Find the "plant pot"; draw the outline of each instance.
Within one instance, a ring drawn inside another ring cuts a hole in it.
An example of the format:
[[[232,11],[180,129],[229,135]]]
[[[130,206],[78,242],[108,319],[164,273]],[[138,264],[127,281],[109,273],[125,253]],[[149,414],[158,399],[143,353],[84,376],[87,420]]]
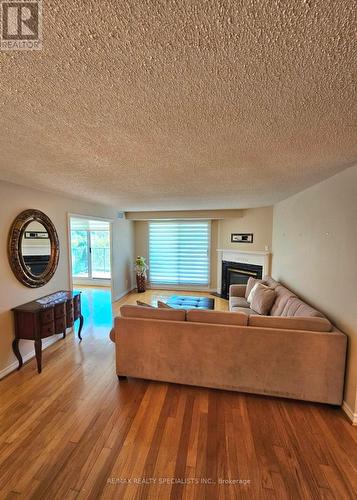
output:
[[[145,275],[141,274],[137,274],[136,276],[137,288],[138,293],[142,293],[146,291],[146,279]]]

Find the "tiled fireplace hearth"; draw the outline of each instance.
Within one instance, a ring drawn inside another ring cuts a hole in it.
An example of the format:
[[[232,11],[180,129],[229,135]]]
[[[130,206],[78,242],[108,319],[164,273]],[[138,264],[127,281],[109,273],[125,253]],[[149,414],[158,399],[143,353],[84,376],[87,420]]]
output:
[[[219,249],[217,252],[218,254],[217,273],[217,292],[224,298],[228,298],[229,285],[235,283],[239,283],[243,284],[247,282],[250,276],[259,278],[270,273],[270,252],[252,252],[248,251],[244,252],[240,251]]]

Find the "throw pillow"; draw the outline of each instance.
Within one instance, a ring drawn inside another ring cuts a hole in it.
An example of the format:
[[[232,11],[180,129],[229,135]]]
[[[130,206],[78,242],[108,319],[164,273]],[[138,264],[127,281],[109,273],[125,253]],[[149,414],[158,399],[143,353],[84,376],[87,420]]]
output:
[[[263,287],[269,288],[268,286],[262,283],[255,283],[248,296],[246,300],[247,300],[248,303],[251,303],[255,294],[256,290],[260,287],[262,286]]]
[[[260,283],[265,284],[266,286],[266,282],[260,279],[256,279],[251,277],[248,280],[246,287],[245,296],[245,297],[248,301],[248,297],[255,284]]]
[[[261,284],[257,284],[257,288],[252,299],[251,305],[251,309],[252,309],[256,312],[261,315],[267,315],[269,312],[275,300],[276,296],[276,292],[272,289]]]
[[[173,308],[164,302],[159,300],[158,300],[157,304],[158,308],[173,309]]]
[[[146,303],[139,300],[136,301],[136,302],[138,306],[141,306],[150,308],[154,308],[155,307],[151,305]]]

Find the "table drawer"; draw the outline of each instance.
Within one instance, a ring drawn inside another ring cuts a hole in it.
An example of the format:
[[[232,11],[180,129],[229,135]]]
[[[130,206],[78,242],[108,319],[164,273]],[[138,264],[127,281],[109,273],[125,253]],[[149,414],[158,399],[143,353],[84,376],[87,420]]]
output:
[[[66,312],[68,315],[71,311],[73,313],[74,308],[72,299],[71,301],[68,301],[66,305]]]
[[[40,312],[40,316],[41,324],[46,324],[54,320],[54,312],[53,308],[45,310],[44,310]]]
[[[65,317],[61,317],[63,318],[56,319],[55,324],[55,333],[57,334],[61,333],[65,333],[66,329],[66,321]]]
[[[44,323],[41,327],[41,338],[44,338],[55,334],[55,324],[53,320],[52,322],[45,324]]]
[[[55,304],[55,318],[61,318],[65,317],[66,313],[66,305],[65,303]]]

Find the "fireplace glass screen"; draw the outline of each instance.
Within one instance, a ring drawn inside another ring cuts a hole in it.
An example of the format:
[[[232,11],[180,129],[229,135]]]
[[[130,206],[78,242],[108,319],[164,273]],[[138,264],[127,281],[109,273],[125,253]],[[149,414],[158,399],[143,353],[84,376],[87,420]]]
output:
[[[229,294],[229,286],[232,284],[246,284],[249,278],[252,277],[258,279],[262,279],[262,266],[242,263],[223,261],[222,264],[222,285],[221,296],[224,298],[228,298]]]

